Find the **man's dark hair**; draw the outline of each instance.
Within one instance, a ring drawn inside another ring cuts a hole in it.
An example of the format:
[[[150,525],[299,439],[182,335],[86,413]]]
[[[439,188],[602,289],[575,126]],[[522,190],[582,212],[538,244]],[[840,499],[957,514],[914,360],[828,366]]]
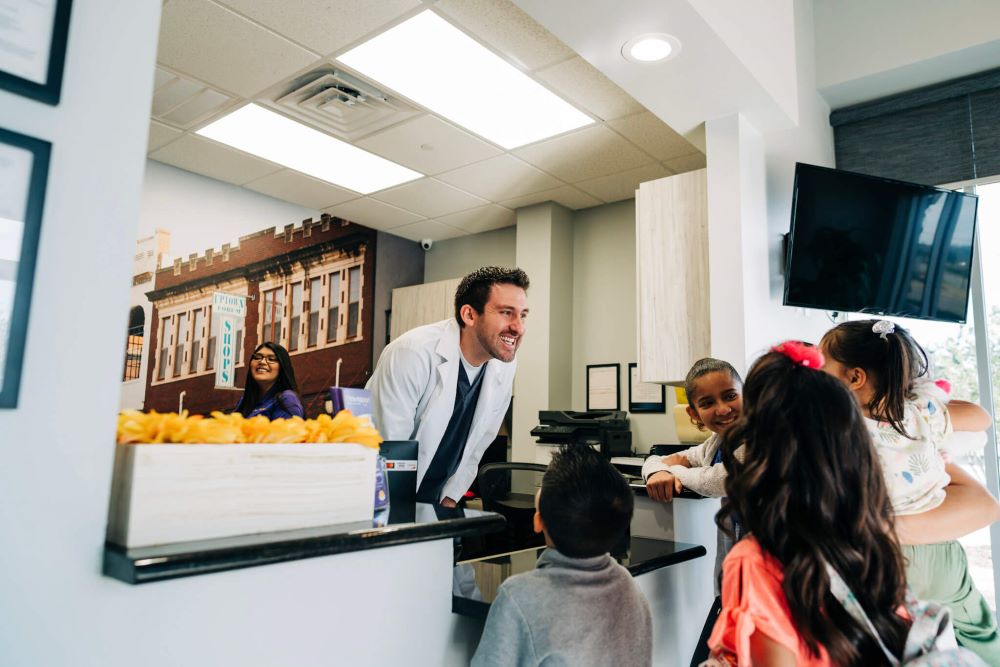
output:
[[[539,510],[547,532],[556,549],[566,556],[580,558],[597,556],[608,552],[620,542],[628,530],[634,507],[633,493],[623,476],[597,451],[586,445],[572,445],[556,452],[543,477],[539,499]]]
[[[465,305],[470,305],[478,314],[482,314],[489,297],[493,284],[510,284],[521,288],[526,291],[529,286],[529,279],[525,272],[518,268],[508,268],[492,266],[487,266],[479,269],[465,276],[456,290],[455,297],[455,317],[460,327],[464,326],[461,314],[461,308]]]

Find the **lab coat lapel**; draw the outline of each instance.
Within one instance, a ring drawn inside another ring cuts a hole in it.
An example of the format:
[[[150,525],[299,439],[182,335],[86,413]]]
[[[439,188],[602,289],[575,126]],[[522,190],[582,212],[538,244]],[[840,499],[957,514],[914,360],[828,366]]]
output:
[[[445,328],[434,349],[438,359],[436,370],[436,385],[421,420],[421,424],[416,437],[421,443],[434,443],[431,447],[421,446],[418,455],[418,487],[446,430],[454,407],[460,358],[459,333],[457,322],[452,319]]]

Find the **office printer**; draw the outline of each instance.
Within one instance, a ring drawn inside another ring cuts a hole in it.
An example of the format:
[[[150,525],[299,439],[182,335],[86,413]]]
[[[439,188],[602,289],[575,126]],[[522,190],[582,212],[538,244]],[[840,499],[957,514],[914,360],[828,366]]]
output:
[[[608,458],[615,456],[630,456],[632,452],[631,443],[632,437],[627,413],[623,411],[591,411],[585,412],[563,411],[539,411],[540,424],[531,431],[531,435],[537,438],[538,444],[583,444],[595,447]]]

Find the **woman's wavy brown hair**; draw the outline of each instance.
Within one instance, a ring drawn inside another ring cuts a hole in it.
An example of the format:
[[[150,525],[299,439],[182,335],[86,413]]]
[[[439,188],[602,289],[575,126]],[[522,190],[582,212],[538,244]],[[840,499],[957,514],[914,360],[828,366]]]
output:
[[[716,519],[724,530],[734,514],[764,550],[779,561],[784,571],[783,588],[793,620],[804,643],[814,656],[823,645],[834,664],[846,666],[885,665],[886,659],[870,634],[852,619],[831,594],[825,563],[829,563],[841,574],[873,622],[888,649],[901,656],[909,624],[895,612],[905,601],[904,563],[893,529],[893,515],[879,461],[854,397],[839,380],[820,371],[797,365],[781,353],[769,352],[755,362],[744,382],[743,419],[725,434],[722,445],[727,476],[726,489],[729,500]],[[741,462],[732,453],[745,443],[745,456]]]

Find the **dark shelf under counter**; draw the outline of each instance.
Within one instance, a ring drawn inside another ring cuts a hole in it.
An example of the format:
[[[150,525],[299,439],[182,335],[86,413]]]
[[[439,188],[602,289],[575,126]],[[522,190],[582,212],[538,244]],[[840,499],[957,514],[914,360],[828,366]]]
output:
[[[638,537],[630,537],[627,552],[618,554],[613,554],[616,560],[625,567],[635,577],[666,567],[692,560],[706,555],[707,551],[704,546],[666,540]],[[489,611],[490,601],[479,600],[453,593],[452,604],[452,612],[458,614],[475,618],[485,619]],[[501,565],[510,562],[511,552],[484,559],[476,559],[476,563]],[[535,547],[521,550],[515,553],[533,552],[536,560],[545,547]],[[511,571],[509,577],[528,570]],[[470,566],[474,563],[460,563],[456,567]]]
[[[442,539],[482,535],[502,530],[506,522],[501,515],[490,512],[419,504],[402,507],[393,504],[391,514],[378,516],[374,522],[363,522],[147,547],[127,548],[111,543],[105,543],[102,574],[131,584],[140,584],[308,558]]]

